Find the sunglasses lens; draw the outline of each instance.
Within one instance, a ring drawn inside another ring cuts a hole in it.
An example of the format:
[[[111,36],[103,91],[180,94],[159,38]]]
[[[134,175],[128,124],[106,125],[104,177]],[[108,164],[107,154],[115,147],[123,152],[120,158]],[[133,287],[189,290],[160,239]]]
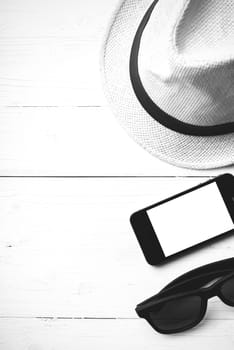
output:
[[[189,296],[186,297],[166,302],[160,306],[157,310],[151,310],[149,314],[151,324],[156,327],[156,329],[166,332],[176,332],[181,331],[185,328],[191,327],[199,321],[201,315],[202,309],[202,299],[198,296]]]
[[[234,305],[234,277],[231,278],[225,282],[224,283],[221,288],[221,293],[226,301],[232,305]]]

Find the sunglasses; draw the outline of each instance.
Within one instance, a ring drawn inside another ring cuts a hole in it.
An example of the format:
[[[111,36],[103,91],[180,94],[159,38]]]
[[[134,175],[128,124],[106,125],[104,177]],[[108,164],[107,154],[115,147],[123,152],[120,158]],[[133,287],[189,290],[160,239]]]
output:
[[[207,308],[208,299],[217,296],[226,304],[230,306],[234,306],[234,258],[230,258],[206,265],[190,271],[182,275],[174,280],[165,287],[157,294],[137,305],[136,310],[138,316],[146,319],[153,328],[160,333],[167,334],[182,332],[195,326],[203,319]]]

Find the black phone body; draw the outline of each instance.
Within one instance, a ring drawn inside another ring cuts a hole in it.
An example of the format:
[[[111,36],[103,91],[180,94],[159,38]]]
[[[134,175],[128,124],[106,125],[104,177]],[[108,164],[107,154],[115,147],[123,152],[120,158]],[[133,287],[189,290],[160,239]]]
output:
[[[200,245],[208,242],[234,230],[234,177],[230,174],[224,174],[213,179],[140,210],[131,215],[130,220],[132,226],[145,257],[148,263],[152,265],[157,265],[178,254],[193,248],[198,248]]]

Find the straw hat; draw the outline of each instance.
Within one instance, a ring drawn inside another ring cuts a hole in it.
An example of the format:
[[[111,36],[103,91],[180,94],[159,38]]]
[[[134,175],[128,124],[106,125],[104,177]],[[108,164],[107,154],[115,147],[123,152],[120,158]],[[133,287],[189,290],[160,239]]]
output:
[[[104,42],[101,61],[104,86],[107,98],[116,116],[131,137],[148,151],[159,158],[175,165],[192,168],[215,168],[234,163],[234,0],[161,0],[157,1],[147,0],[122,0],[112,18]]]

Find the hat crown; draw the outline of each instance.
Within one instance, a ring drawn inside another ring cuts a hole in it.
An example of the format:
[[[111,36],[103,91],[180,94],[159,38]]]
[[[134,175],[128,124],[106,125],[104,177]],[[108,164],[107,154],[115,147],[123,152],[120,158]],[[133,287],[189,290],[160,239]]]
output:
[[[234,23],[234,2],[231,0],[194,0],[184,0],[182,3],[182,7],[178,17],[177,22],[174,28],[175,40],[175,45],[179,54],[183,54],[195,60],[203,60],[211,63],[214,62],[226,61],[234,57],[233,45]]]
[[[159,107],[179,120],[191,124],[203,126],[223,124],[234,120],[234,48],[233,44],[234,30],[234,1],[230,0],[221,1],[217,0],[164,0],[157,3],[146,26],[142,35],[138,61],[140,78],[146,91],[151,98]]]

